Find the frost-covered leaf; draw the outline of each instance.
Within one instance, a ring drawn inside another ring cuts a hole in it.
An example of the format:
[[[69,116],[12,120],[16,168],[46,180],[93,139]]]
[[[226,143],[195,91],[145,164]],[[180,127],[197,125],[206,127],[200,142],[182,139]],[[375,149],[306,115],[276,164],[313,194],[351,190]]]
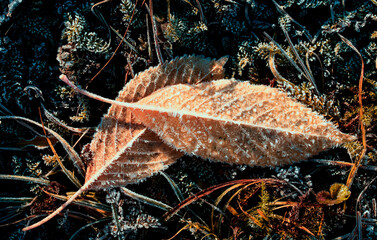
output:
[[[217,79],[222,77],[223,73],[222,67],[226,60],[210,61],[203,65],[196,66],[198,60],[186,63],[187,58],[178,60],[163,65],[165,70],[161,70],[161,66],[142,73],[139,77],[145,75],[146,80],[136,80],[127,85],[120,93],[116,101],[104,98],[76,87],[63,75],[61,79],[80,93],[105,102],[113,104],[99,127],[98,132],[91,144],[84,150],[87,160],[90,161],[85,184],[64,204],[43,220],[23,229],[29,230],[42,224],[58,214],[86,189],[115,186],[139,181],[162,169],[176,159],[172,156],[180,156],[180,151],[205,158],[232,163],[268,166],[286,164],[301,160],[344,142],[354,140],[354,137],[340,132],[334,125],[309,109],[276,89],[261,85],[255,85],[235,80],[221,80],[193,85],[206,79]],[[158,136],[167,144],[160,142]]]
[[[340,132],[333,124],[303,105],[290,98],[284,93],[276,89],[262,85],[252,85],[248,83],[235,80],[219,80],[208,83],[202,83],[197,85],[181,84],[164,88],[140,100],[133,112],[147,127],[155,132],[169,145],[188,154],[210,159],[232,163],[267,166],[272,166],[286,164],[305,159],[322,151],[340,144],[354,139],[354,137]]]
[[[82,154],[88,164],[86,175],[85,184],[61,206],[52,213],[40,221],[22,229],[25,231],[38,227],[51,219],[59,213],[85,191],[89,189],[97,189],[120,186],[130,183],[134,183],[144,179],[165,168],[183,154],[168,146],[161,141],[156,134],[148,129],[137,120],[128,109],[117,105],[112,105],[107,114],[103,117],[102,121],[94,138],[90,144],[85,146]],[[194,84],[215,79],[220,79],[224,77],[224,72],[223,65],[227,62],[227,57],[216,60],[199,56],[184,56],[158,66],[149,69],[139,74],[124,87],[120,92],[116,100],[119,102],[135,102],[157,90],[166,86],[182,83],[190,83]],[[62,80],[69,82],[69,80],[63,75]]]
[[[183,154],[165,145],[157,136],[138,121],[127,108],[121,107],[116,105],[112,105],[107,113],[104,117],[92,142],[83,149],[83,155],[86,159],[88,163],[86,178],[86,182],[101,169],[109,161],[113,162],[104,173],[104,175],[98,177],[97,181],[92,184],[90,188],[100,188],[120,186],[129,183],[137,182],[165,168]],[[138,75],[127,84],[120,92],[116,100],[122,102],[135,102],[157,90],[166,86],[177,84],[196,83],[223,78],[223,66],[227,59],[226,57],[216,60],[199,56],[184,56],[158,66],[150,68]],[[143,131],[146,131],[135,141],[132,149],[124,148],[132,138]]]

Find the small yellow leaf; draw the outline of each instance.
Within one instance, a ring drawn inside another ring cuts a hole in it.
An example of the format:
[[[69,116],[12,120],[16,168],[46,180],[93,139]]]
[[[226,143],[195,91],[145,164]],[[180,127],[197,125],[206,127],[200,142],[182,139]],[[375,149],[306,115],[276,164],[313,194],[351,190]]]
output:
[[[347,200],[349,197],[351,193],[349,189],[346,185],[339,183],[335,183],[331,185],[329,193],[328,191],[322,191],[317,194],[317,201],[321,204],[329,205],[329,206],[341,203]]]
[[[348,199],[351,193],[349,189],[346,185],[339,183],[335,183],[331,185],[330,190],[331,197],[340,201],[339,203],[344,201]]]

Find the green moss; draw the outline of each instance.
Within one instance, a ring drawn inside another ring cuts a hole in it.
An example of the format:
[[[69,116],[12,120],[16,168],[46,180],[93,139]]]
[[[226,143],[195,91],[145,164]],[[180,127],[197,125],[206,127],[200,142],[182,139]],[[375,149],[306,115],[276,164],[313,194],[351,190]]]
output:
[[[99,38],[95,32],[90,32],[86,30],[86,20],[80,15],[76,13],[74,16],[68,13],[67,20],[65,23],[65,30],[64,30],[61,38],[67,40],[69,44],[73,44],[78,50],[82,49],[87,50],[91,52],[97,53],[108,52],[108,46],[103,39]]]

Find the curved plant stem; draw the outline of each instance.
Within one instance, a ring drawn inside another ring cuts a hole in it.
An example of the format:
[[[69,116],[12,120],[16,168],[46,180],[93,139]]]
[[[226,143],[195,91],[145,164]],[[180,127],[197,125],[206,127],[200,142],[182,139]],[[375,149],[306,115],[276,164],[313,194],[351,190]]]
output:
[[[364,72],[364,62],[361,54],[351,42],[340,34],[338,34],[342,40],[343,41],[357,53],[361,60],[361,71],[359,80],[358,93],[358,98],[360,110],[359,113],[359,118],[362,137],[362,142],[363,148],[361,153],[351,169],[346,183],[347,187],[350,188],[352,184],[357,171],[360,165],[362,159],[365,154],[367,145],[366,144],[366,131],[363,120],[363,114],[362,95],[362,91]]]

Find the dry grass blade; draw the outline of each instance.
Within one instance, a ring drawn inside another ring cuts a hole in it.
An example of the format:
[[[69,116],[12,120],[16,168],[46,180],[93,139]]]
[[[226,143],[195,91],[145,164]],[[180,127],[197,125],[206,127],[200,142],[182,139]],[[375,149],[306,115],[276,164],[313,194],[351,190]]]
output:
[[[29,216],[22,219],[16,220],[12,222],[8,221],[8,220],[12,218],[7,219],[5,224],[1,224],[0,227],[0,228],[5,227],[11,226],[24,221],[28,221],[29,219],[33,219],[38,216],[44,216],[47,214],[44,214],[40,215],[29,215]],[[17,216],[21,214],[23,212],[18,212],[20,213],[16,213],[15,216]],[[5,222],[0,220],[0,223]]]
[[[166,179],[173,190],[178,200],[181,201],[184,199],[183,195],[181,191],[177,185],[173,180],[174,179],[171,179],[169,175],[163,172],[159,173]]]
[[[218,198],[216,200],[214,204],[217,208],[220,202],[225,196],[227,194],[231,191],[235,189],[241,187],[239,186],[243,186],[243,184],[236,184],[232,186],[231,186],[220,194]],[[215,225],[214,216],[214,208],[212,208],[211,215],[211,230],[214,231],[215,229],[214,223]],[[217,222],[218,222],[219,225],[221,222],[222,215],[221,213]],[[223,211],[225,210],[223,207]]]
[[[30,202],[35,198],[31,197],[0,197],[0,202],[4,202],[21,203]]]
[[[129,22],[127,26],[127,28],[120,42],[115,50],[109,59],[104,65],[91,79],[87,84],[86,86],[88,86],[103,70],[110,62],[113,58],[119,49],[122,43],[126,37],[127,34],[130,26],[131,26],[131,21],[132,23],[135,12],[138,1],[139,0],[136,0],[135,5],[133,10],[132,15]],[[106,2],[106,0],[104,1],[102,1],[92,6],[94,7],[94,6],[103,3],[101,2]]]
[[[42,128],[45,135],[45,137],[55,157],[55,158],[62,169],[63,171],[72,182],[73,183],[79,188],[83,186],[81,184],[78,180],[74,175],[72,172],[67,169],[66,169],[61,160],[50,140],[47,136],[46,129],[45,129],[41,113],[39,108],[39,113],[41,121]],[[83,173],[81,172],[80,172],[81,174]]]
[[[180,202],[184,200],[184,197],[181,191],[178,187],[176,183],[170,177],[170,176],[163,172],[160,172],[161,175],[166,179],[173,190],[175,194]],[[188,211],[194,216],[204,225],[206,225],[206,222],[195,213],[191,208],[187,207]]]
[[[124,187],[121,187],[121,191],[126,195],[134,199],[142,202],[151,206],[167,211],[171,209],[172,209],[172,207],[166,204],[150,198],[143,195],[141,195],[130,190]]]
[[[239,208],[242,212],[242,213],[255,223],[259,228],[263,229],[263,224],[258,220],[243,209],[239,202],[238,203]]]
[[[111,209],[109,205],[103,204],[102,203],[89,200],[75,200],[71,203],[80,206],[91,208],[97,210],[104,211],[110,213],[111,211]],[[55,198],[63,201],[67,201],[69,198],[69,197],[52,193],[48,192],[43,190],[44,193]]]
[[[362,199],[364,194],[366,191],[372,184],[377,178],[377,177],[374,177],[364,188],[359,194],[358,198],[357,199],[355,208],[356,214],[356,225],[355,227],[357,230],[359,237],[358,239],[362,239],[362,220],[364,220],[366,219],[361,216],[361,212],[357,209],[362,209],[361,202]],[[371,220],[375,223],[376,223],[376,220],[375,219]]]
[[[37,136],[45,136],[41,134],[34,129],[29,125],[26,123],[22,121],[18,121],[16,120],[19,124],[27,128],[31,131]],[[3,105],[0,102],[0,114],[12,116],[14,116],[14,114]]]
[[[149,10],[147,4],[145,4],[146,7],[150,15],[152,27],[152,29],[154,40],[155,47],[157,56],[160,64],[161,64],[164,62],[161,51],[159,45],[159,41],[157,35],[157,28],[155,18],[153,14],[153,1],[151,0],[149,0]]]
[[[267,179],[245,179],[235,180],[216,185],[210,187],[199,192],[198,193],[187,198],[172,209],[168,212],[164,214],[163,219],[166,221],[170,219],[173,216],[181,209],[190,204],[201,198],[210,194],[215,191],[225,187],[232,186],[230,187],[237,185],[237,187],[241,187],[247,185],[249,186],[253,184],[264,183],[272,184],[277,183],[282,183],[282,181],[281,180],[273,179],[265,178]],[[227,204],[229,204],[229,200]],[[232,199],[234,195],[233,194]]]
[[[42,105],[42,107],[44,114],[48,120],[49,120],[55,124],[64,128],[70,131],[71,132],[81,133],[85,133],[89,131],[93,132],[93,129],[89,128],[77,128],[69,126],[64,123],[57,118]]]
[[[361,153],[355,163],[351,169],[350,173],[349,173],[346,185],[350,188],[352,184],[354,178],[358,169],[362,159],[366,151],[367,144],[366,143],[366,131],[363,120],[363,115],[362,94],[362,90],[364,74],[364,62],[362,56],[355,46],[347,39],[341,35],[339,34],[338,34],[342,40],[343,41],[357,53],[361,60],[361,71],[359,80],[358,93],[358,98],[360,110],[359,115],[360,125],[362,136],[362,140],[363,148]]]
[[[302,70],[295,62],[281,46],[270,36],[265,32],[264,34],[267,38],[267,39],[273,43],[278,47],[281,52],[281,54],[285,56],[288,61],[311,83],[314,87],[315,91],[317,95],[321,95],[320,94],[314,80],[314,78],[312,74],[308,68],[307,70],[307,68],[300,57],[291,40],[287,32],[283,27],[282,29],[283,31],[292,51],[299,63],[302,68]],[[271,55],[270,57],[270,67],[271,65]],[[274,69],[276,69],[275,66]]]
[[[317,95],[321,95],[320,94],[316,85],[312,72],[305,65],[303,61],[300,57],[297,51],[290,38],[288,33],[285,28],[282,28],[284,34],[288,42],[293,53],[300,65],[305,74],[304,75],[311,83],[313,85]]]
[[[280,44],[279,44],[269,35],[265,32],[264,33],[264,34],[268,40],[275,44],[275,46],[282,52],[280,53],[286,57],[286,58],[296,69],[297,70],[304,76],[306,76],[304,72],[303,71],[289,55],[283,48]]]
[[[83,175],[84,164],[81,160],[80,156],[77,153],[68,143],[68,142],[57,133],[51,129],[45,127],[43,128],[45,129],[59,141],[67,152],[74,164],[77,170]],[[32,120],[25,118],[17,116],[0,116],[0,120],[3,119],[8,119],[19,120],[33,124],[42,128],[44,127],[43,126],[42,125]],[[75,179],[74,175],[69,176],[70,172],[65,172],[67,175],[71,180]],[[79,183],[77,179],[73,181]],[[63,172],[64,170],[66,168],[63,168]]]
[[[37,178],[24,176],[10,175],[0,174],[0,179],[15,180],[22,181],[31,182],[48,186],[50,183],[50,181],[41,178]]]
[[[311,161],[315,161],[320,163],[323,164],[331,165],[336,166],[334,165],[349,167],[353,167],[354,165],[354,163],[341,161],[328,160],[324,159],[311,159]],[[360,168],[371,171],[377,172],[377,166],[367,165],[363,165],[359,164],[359,168]]]
[[[280,74],[277,69],[275,62],[275,53],[271,51],[269,55],[269,66],[271,71],[275,78],[279,81],[285,82],[290,85],[293,86],[295,85],[289,81]]]

